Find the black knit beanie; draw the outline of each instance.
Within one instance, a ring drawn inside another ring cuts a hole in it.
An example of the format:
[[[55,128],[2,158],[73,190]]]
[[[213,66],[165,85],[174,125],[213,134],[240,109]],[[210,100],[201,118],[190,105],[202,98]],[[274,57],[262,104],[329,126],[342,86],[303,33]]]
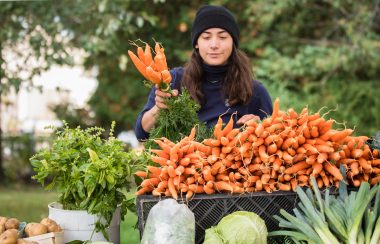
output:
[[[193,25],[191,34],[192,44],[194,48],[198,38],[201,33],[207,29],[212,28],[221,28],[227,31],[232,36],[235,46],[238,46],[239,42],[239,28],[235,19],[233,15],[229,10],[224,7],[220,6],[205,5],[200,8],[197,12]]]

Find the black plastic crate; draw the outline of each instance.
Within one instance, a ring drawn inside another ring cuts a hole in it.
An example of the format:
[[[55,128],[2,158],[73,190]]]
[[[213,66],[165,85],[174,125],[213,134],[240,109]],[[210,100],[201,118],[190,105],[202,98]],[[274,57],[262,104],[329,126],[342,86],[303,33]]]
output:
[[[203,243],[205,234],[205,230],[215,225],[225,216],[236,211],[247,211],[254,212],[260,216],[265,222],[269,232],[275,230],[279,230],[278,223],[273,217],[273,215],[279,215],[280,209],[283,209],[290,213],[295,208],[298,201],[296,192],[291,192],[277,191],[272,193],[262,192],[258,192],[247,194],[215,194],[211,195],[203,194],[196,194],[191,200],[187,202],[183,199],[178,199],[178,203],[185,203],[194,214],[195,216],[195,243],[198,244]],[[145,224],[150,210],[157,202],[167,198],[163,197],[155,197],[151,195],[142,195],[137,197],[136,201],[138,218],[138,227],[140,231],[140,236],[142,236]],[[284,241],[280,239],[270,239],[268,243],[284,243]]]

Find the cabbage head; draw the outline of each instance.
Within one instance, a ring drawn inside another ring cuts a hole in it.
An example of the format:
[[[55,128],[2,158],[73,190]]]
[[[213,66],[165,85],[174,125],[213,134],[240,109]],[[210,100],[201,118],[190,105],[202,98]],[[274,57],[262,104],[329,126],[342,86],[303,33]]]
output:
[[[256,214],[252,212],[244,211],[237,211],[224,217],[221,220],[217,225],[206,230],[206,232],[204,244],[222,243],[235,244],[250,244],[248,243],[257,244],[266,244],[267,242],[268,231],[264,220],[262,219]]]

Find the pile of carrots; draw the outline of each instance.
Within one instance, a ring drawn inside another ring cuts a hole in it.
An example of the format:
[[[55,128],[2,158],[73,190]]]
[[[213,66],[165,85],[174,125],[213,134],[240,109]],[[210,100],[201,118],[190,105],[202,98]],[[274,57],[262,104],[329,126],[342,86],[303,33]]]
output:
[[[154,51],[155,55],[153,59],[151,48],[147,42],[145,45],[145,49],[139,46],[137,48],[137,55],[132,52],[133,51],[128,50],[128,54],[130,57],[133,63],[138,70],[144,77],[147,80],[158,86],[161,90],[169,90],[169,85],[172,79],[171,75],[168,68],[166,58],[163,47],[156,41]]]
[[[339,169],[341,164],[345,167],[347,175],[347,184],[357,187],[364,181],[369,182],[373,185],[380,181],[380,162],[378,150],[373,150],[365,143],[369,138],[365,136],[352,137],[353,130],[348,128],[341,130],[332,129],[334,120],[330,119],[326,120],[319,112],[310,114],[306,106],[299,114],[292,107],[286,112],[279,110],[279,99],[274,101],[274,110],[271,116],[261,121],[253,120],[248,121],[242,128],[233,128],[233,116],[225,126],[220,117],[214,128],[213,138],[205,139],[202,143],[194,141],[195,133],[194,127],[190,135],[175,143],[163,138],[155,140],[161,149],[151,149],[151,158],[158,166],[147,166],[147,171],[136,172],[137,176],[143,178],[140,189],[135,193],[139,195],[151,192],[155,196],[170,196],[176,199],[180,196],[185,196],[187,200],[197,193],[213,194],[218,192],[239,193],[263,191],[271,192],[279,190],[286,191],[295,191],[296,186],[311,185],[310,176],[314,176],[320,188],[332,186],[338,187],[338,182],[344,178]]]

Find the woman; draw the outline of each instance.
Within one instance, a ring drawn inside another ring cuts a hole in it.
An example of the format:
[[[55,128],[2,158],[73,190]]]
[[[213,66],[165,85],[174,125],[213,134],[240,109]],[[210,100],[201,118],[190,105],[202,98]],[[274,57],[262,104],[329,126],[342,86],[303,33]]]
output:
[[[272,113],[272,103],[270,95],[262,84],[253,78],[248,58],[238,47],[239,43],[239,29],[235,19],[230,11],[223,7],[207,5],[199,9],[193,24],[191,36],[194,49],[190,60],[185,67],[176,68],[171,70],[172,80],[173,96],[177,95],[182,86],[186,87],[193,99],[201,105],[198,115],[200,121],[205,122],[208,127],[215,125],[218,119],[222,115],[223,122],[227,123],[232,113],[236,113],[235,127],[243,125],[247,120],[258,118],[262,119]],[[149,96],[148,101],[138,117],[135,128],[136,137],[140,140],[149,138],[149,131],[154,127],[159,110],[166,109],[165,99],[172,95],[153,88]]]

